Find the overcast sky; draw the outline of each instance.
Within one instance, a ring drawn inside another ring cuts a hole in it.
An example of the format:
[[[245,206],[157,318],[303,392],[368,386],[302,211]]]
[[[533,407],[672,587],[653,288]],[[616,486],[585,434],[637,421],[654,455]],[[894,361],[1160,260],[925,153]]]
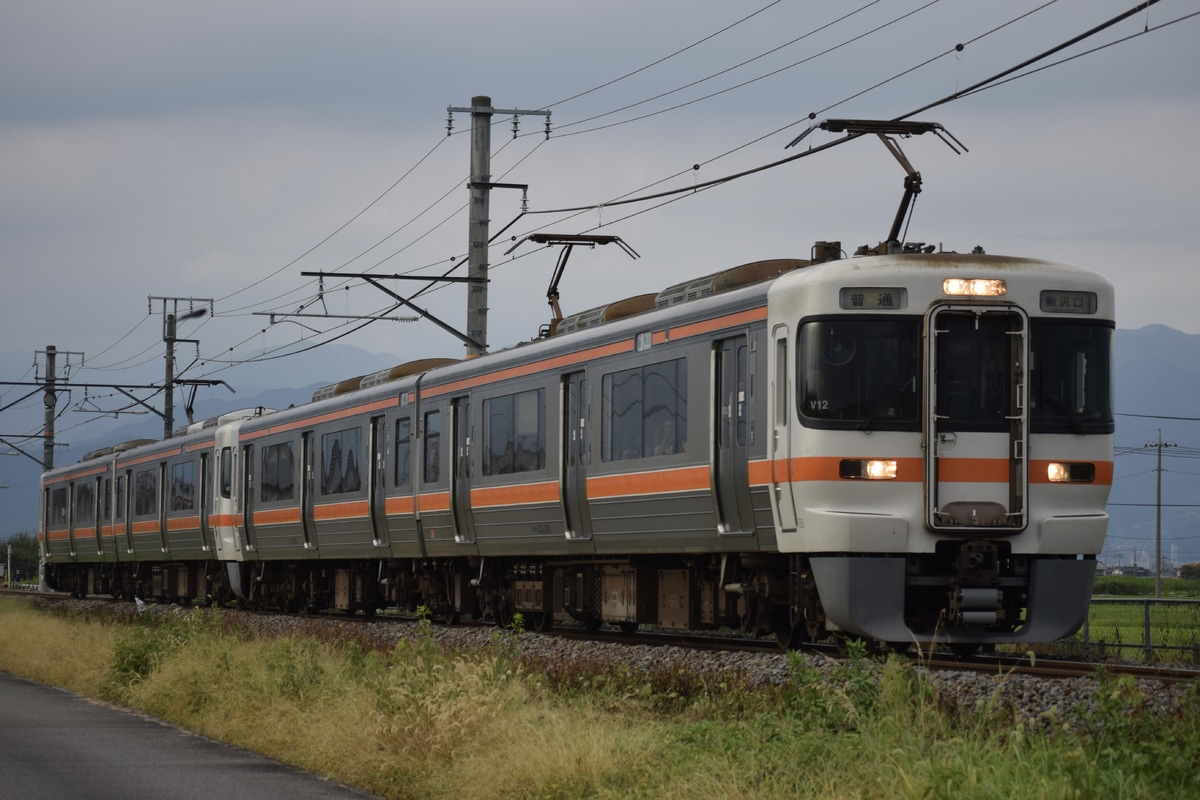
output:
[[[183,376],[268,386],[304,359],[271,361],[271,373],[224,367],[328,340],[350,329],[344,321],[295,317],[272,325],[266,312],[372,314],[388,306],[386,295],[358,281],[327,280],[323,296],[303,271],[441,274],[465,259],[470,117],[457,112],[447,138],[447,109],[489,95],[496,109],[552,110],[549,141],[540,116],[522,116],[515,141],[509,116],[495,118],[492,180],[528,184],[528,210],[491,249],[490,342],[494,350],[534,336],[549,314],[545,294],[558,252],[525,244],[507,257],[514,238],[536,231],[617,234],[642,257],[634,260],[615,248],[575,252],[560,288],[567,313],[756,259],[807,256],[814,240],[840,240],[846,250],[884,238],[901,197],[904,172],[876,139],[863,138],[710,190],[662,201],[568,213],[540,213],[684,187],[766,164],[835,137],[822,131],[787,151],[809,117],[889,118],[905,115],[1052,48],[1134,6],[1133,0],[984,0],[724,3],[689,0],[582,2],[335,2],[9,0],[0,5],[0,261],[3,265],[1,364],[6,380],[28,379],[35,352],[50,344],[72,353],[73,378],[98,382],[152,383],[162,377],[162,304],[147,297],[212,298],[215,315],[180,325]],[[1200,334],[1194,245],[1200,207],[1199,17],[1197,0],[1167,0],[1037,65],[1113,45],[916,115],[942,124],[970,150],[959,155],[930,135],[901,143],[925,181],[906,238],[956,249],[1040,257],[1093,268],[1117,285],[1119,328],[1161,324]],[[463,354],[460,342],[428,323],[377,322],[340,340],[396,359]],[[465,290],[454,284],[422,296],[417,302],[454,326],[464,324]],[[492,234],[521,214],[521,192],[502,188],[491,196]],[[388,282],[403,295],[420,284]],[[297,375],[292,386],[326,377]]]

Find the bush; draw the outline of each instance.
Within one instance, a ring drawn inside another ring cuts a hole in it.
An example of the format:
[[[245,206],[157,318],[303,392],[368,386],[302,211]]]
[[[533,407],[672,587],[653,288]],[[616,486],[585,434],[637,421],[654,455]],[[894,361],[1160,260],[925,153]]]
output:
[[[1093,587],[1093,595],[1127,596],[1138,597],[1153,597],[1155,590],[1155,579],[1151,577],[1113,576],[1098,576]],[[1162,595],[1176,597],[1200,597],[1200,580],[1192,580],[1180,578],[1162,578]]]

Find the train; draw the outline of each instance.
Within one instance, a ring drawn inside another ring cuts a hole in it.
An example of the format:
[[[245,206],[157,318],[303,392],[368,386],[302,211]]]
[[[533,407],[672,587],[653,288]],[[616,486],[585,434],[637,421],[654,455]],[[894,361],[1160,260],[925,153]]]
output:
[[[296,611],[417,612],[449,621],[467,617],[532,627],[731,629],[777,638],[784,647],[828,637],[855,637],[897,645],[938,642],[965,647],[1055,640],[1075,632],[1085,619],[1108,520],[1105,509],[1113,472],[1113,287],[1096,272],[1055,262],[893,243],[847,255],[838,242],[818,242],[807,258],[758,261],[555,320],[554,329],[527,342],[470,359],[423,359],[333,385],[292,409],[243,409],[185,427],[163,441],[137,440],[97,451],[42,476],[39,536],[46,584],[59,591],[181,602],[247,603]]]

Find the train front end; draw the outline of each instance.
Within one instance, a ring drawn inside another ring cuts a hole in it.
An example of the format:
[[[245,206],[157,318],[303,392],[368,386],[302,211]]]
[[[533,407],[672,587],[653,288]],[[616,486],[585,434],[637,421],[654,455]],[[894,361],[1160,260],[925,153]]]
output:
[[[1043,261],[948,253],[910,253],[833,261],[796,271],[775,282],[768,300],[773,347],[771,396],[773,501],[781,551],[794,554],[797,568],[819,598],[792,596],[792,615],[814,625],[890,642],[933,641],[972,644],[1049,641],[1074,633],[1085,619],[1108,520],[1105,507],[1112,478],[1113,428],[1111,359],[1114,316],[1112,287],[1093,272]]]

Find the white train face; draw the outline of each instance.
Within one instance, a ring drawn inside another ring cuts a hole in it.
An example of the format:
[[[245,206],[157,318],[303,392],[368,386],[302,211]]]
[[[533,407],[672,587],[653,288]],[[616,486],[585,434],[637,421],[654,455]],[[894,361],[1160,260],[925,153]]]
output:
[[[975,618],[969,608],[956,621],[996,623],[998,606],[1018,607],[1015,596],[1000,603],[1001,585],[1016,586],[1032,558],[1086,560],[1101,550],[1107,523],[1105,504],[1112,477],[1112,293],[1109,284],[1091,273],[1057,264],[982,256],[934,255],[872,257],[817,265],[780,278],[769,294],[769,321],[776,354],[772,361],[773,493],[780,551],[813,554],[819,585],[823,564],[838,563],[837,582],[854,584],[848,554],[910,555],[917,572],[953,597],[975,596],[977,587],[988,586],[987,613]],[[903,564],[892,564],[898,584],[889,603],[911,603],[914,581],[905,581]],[[886,639],[889,632],[860,630]]]

